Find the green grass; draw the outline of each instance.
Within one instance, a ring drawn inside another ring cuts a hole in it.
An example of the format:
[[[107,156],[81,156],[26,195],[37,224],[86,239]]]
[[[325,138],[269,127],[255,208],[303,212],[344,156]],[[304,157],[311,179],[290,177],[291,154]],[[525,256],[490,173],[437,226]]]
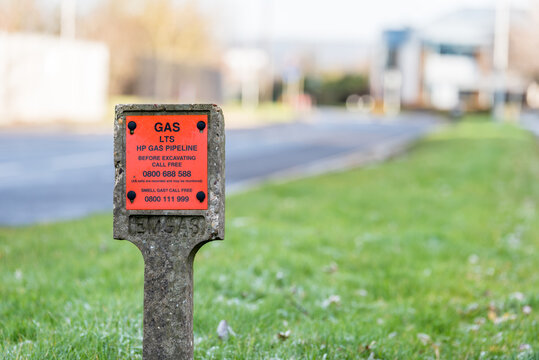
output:
[[[270,185],[228,198],[226,240],[205,245],[195,260],[195,357],[202,359],[437,359],[539,359],[539,171],[539,150],[534,137],[514,127],[478,121],[461,123],[423,141],[409,153],[385,164],[278,185]],[[76,221],[47,225],[0,229],[0,355],[6,359],[129,359],[141,357],[143,262],[137,249],[128,242],[112,240],[110,213]],[[216,327],[225,318],[237,335],[224,342],[217,338]],[[278,339],[278,332],[291,331],[287,339]],[[528,316],[522,309],[532,307]]]
[[[290,106],[282,103],[266,102],[265,103],[261,103],[257,106],[252,108],[245,108],[239,103],[230,103],[223,105],[223,111],[227,116],[227,127],[236,127],[255,126],[266,125],[274,123],[283,123],[290,122],[297,118],[297,112]]]

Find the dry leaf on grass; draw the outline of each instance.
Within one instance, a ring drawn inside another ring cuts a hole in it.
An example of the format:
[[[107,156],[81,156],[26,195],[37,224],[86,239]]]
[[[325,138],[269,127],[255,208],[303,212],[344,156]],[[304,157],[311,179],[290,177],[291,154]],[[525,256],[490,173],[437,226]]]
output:
[[[287,330],[283,332],[279,332],[277,335],[277,338],[282,341],[283,341],[287,340],[290,336],[291,332],[290,330]]]
[[[341,299],[339,295],[330,295],[328,299],[324,300],[322,304],[322,307],[326,308],[332,305],[336,305],[336,306],[340,305],[341,301]]]
[[[418,340],[419,339],[423,345],[428,345],[426,344],[430,343],[431,339],[429,335],[424,333],[418,333],[417,336]]]
[[[235,336],[235,334],[231,327],[228,324],[226,320],[221,320],[217,328],[217,334],[220,339],[224,341],[226,341],[229,337],[229,335]]]

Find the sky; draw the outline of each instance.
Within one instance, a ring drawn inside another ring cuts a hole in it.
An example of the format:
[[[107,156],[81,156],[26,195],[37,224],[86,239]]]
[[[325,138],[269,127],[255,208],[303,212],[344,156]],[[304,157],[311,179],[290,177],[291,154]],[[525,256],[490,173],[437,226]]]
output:
[[[463,8],[494,7],[497,0],[353,0],[198,0],[205,10],[211,13],[216,10],[223,19],[223,25],[227,28],[219,33],[226,37],[238,41],[246,41],[259,39],[317,41],[355,41],[372,42],[384,27],[410,26],[420,27],[451,11]],[[521,8],[529,6],[529,0],[506,0],[511,2],[514,7]]]
[[[420,27],[451,11],[466,8],[494,7],[498,0],[172,0],[178,2],[195,1],[210,18],[215,35],[225,42],[234,43],[275,40],[280,41],[331,42],[347,42],[354,41],[372,43],[383,28],[405,26]],[[501,0],[511,2],[512,6],[518,8],[527,8],[531,2],[539,0]],[[87,9],[90,4],[105,0],[77,0],[80,8]],[[56,5],[63,0],[39,0],[50,5]]]

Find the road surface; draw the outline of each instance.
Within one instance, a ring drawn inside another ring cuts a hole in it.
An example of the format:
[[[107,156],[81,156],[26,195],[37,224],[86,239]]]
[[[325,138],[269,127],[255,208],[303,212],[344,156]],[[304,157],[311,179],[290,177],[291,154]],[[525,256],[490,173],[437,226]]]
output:
[[[112,134],[87,134],[38,132],[15,130],[0,131],[0,225],[18,225],[76,218],[95,212],[112,210],[113,166]],[[263,180],[280,176],[297,176],[304,172],[320,172],[331,169],[341,159],[353,158],[392,146],[396,143],[410,143],[434,127],[436,121],[428,115],[405,115],[386,121],[370,120],[355,114],[332,110],[320,110],[305,121],[250,129],[234,129],[226,131],[226,181],[227,191],[236,191]]]
[[[536,135],[537,136],[539,136],[539,111],[523,111],[520,118],[520,123],[522,127],[530,131]]]

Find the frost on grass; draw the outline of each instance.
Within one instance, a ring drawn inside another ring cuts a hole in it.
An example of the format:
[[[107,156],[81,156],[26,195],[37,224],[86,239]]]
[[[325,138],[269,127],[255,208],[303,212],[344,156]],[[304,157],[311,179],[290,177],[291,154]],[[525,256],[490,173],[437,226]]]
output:
[[[363,289],[358,289],[356,292],[357,295],[362,297],[366,297],[368,294],[367,290]]]
[[[338,270],[338,264],[334,262],[331,263],[323,268],[323,271],[330,274],[336,273]]]
[[[504,238],[505,242],[509,248],[516,249],[520,247],[521,243],[521,239],[525,230],[524,226],[520,225],[513,232],[509,234]]]
[[[423,345],[426,345],[430,343],[431,339],[431,337],[427,334],[423,333],[419,333],[418,332],[417,337]]]
[[[216,302],[222,303],[227,305],[228,306],[235,306],[240,307],[248,311],[255,311],[259,308],[259,304],[258,302],[252,303],[254,302],[250,302],[246,299],[247,295],[242,295],[245,297],[242,299],[236,297],[230,298],[226,298],[222,295],[218,295],[215,299]]]
[[[22,270],[18,269],[17,269],[14,274],[14,278],[19,281],[22,280],[23,276]]]
[[[498,317],[496,313],[494,311],[490,310],[488,314],[488,318],[495,324],[497,325],[505,322],[514,320],[517,318],[515,314],[508,313],[504,313],[503,315]]]
[[[520,292],[515,292],[510,295],[510,297],[511,299],[520,302],[524,301],[525,297],[526,296],[522,293]]]
[[[238,217],[233,219],[232,219],[231,223],[232,227],[241,228],[241,227],[245,227],[250,224],[251,220],[251,218],[247,217]]]
[[[464,314],[468,314],[473,313],[479,310],[479,304],[477,303],[471,303],[466,308],[465,307]]]
[[[532,358],[533,350],[531,345],[527,344],[521,344],[519,347],[519,354],[517,355],[517,359],[530,359]]]
[[[341,299],[339,295],[331,295],[321,303],[323,308],[327,308],[331,306],[339,306],[341,302]]]
[[[475,323],[473,324],[465,325],[464,327],[464,331],[467,332],[476,332],[480,329],[480,325]]]
[[[471,264],[477,264],[479,260],[479,257],[475,254],[473,254],[469,256],[468,261]]]

